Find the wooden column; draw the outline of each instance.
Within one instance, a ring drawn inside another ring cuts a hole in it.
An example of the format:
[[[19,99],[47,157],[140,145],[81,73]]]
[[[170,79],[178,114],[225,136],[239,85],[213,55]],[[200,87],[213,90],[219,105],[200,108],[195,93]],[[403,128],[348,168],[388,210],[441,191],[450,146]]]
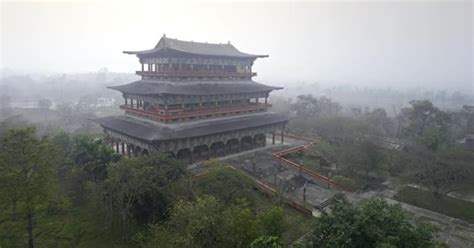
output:
[[[127,143],[127,156],[130,157],[131,155],[131,148]]]
[[[285,143],[284,142],[284,127],[282,127],[281,132],[281,144]]]
[[[133,99],[130,99],[130,106],[132,109],[134,104],[133,103]]]
[[[125,99],[125,106],[129,105],[128,104],[128,99],[127,98],[123,98]]]
[[[266,106],[267,102],[268,97],[265,97],[265,102],[264,102]]]
[[[142,63],[141,66],[141,71],[144,71],[144,63]]]
[[[125,143],[122,142],[121,145],[121,154],[125,154]]]
[[[273,130],[272,135],[272,144],[275,145],[275,133]]]
[[[116,146],[116,151],[119,155],[120,154],[119,149],[120,151],[119,144],[121,142],[117,141]]]

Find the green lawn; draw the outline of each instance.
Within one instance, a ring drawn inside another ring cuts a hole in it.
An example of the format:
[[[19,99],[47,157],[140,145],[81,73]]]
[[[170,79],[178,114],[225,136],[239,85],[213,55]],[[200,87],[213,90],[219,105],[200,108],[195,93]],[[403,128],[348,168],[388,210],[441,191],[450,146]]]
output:
[[[474,203],[446,196],[441,199],[435,198],[432,192],[407,186],[398,192],[394,197],[396,200],[410,204],[418,207],[427,209],[443,214],[460,219],[464,220],[471,223],[474,223]]]

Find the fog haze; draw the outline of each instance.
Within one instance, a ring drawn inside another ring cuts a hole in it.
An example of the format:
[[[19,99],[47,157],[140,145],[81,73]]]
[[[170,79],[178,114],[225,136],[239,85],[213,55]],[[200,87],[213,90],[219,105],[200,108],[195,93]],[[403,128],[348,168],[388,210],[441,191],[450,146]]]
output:
[[[165,3],[161,2],[97,3],[84,2],[56,3],[1,3],[1,66],[4,72],[37,73],[61,73],[94,72],[105,67],[110,71],[132,73],[140,67],[136,57],[122,54],[122,50],[143,50],[153,48],[163,33],[172,38],[216,43],[229,41],[242,51],[250,53],[269,54],[269,58],[258,60],[254,67],[258,74],[257,81],[290,86],[299,82],[399,88],[410,88],[414,87],[473,91],[473,26],[472,14],[473,6],[471,1],[417,2],[398,1],[392,2],[379,1],[375,2],[343,2],[281,3],[273,2],[251,3]]]

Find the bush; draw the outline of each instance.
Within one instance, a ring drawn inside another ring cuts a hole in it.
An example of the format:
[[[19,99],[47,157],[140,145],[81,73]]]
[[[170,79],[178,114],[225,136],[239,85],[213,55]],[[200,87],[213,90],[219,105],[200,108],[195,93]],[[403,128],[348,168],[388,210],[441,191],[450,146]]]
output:
[[[332,179],[338,183],[340,185],[346,188],[354,189],[356,186],[356,184],[354,180],[350,178],[344,176],[338,175],[337,175],[332,178]]]

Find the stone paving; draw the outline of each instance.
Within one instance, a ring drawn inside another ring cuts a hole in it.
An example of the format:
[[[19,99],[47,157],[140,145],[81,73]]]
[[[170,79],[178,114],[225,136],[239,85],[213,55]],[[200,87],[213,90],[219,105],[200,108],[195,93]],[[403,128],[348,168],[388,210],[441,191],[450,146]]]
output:
[[[252,151],[245,154],[236,154],[220,159],[237,168],[241,169],[252,176],[270,185],[275,188],[279,188],[291,196],[300,200],[304,200],[304,192],[306,187],[305,198],[306,202],[315,207],[329,199],[336,191],[327,188],[326,184],[306,175],[302,175],[286,166],[273,161],[271,158],[272,153],[294,146],[301,145],[305,143],[304,141],[286,138],[286,143],[282,145],[269,146]]]

